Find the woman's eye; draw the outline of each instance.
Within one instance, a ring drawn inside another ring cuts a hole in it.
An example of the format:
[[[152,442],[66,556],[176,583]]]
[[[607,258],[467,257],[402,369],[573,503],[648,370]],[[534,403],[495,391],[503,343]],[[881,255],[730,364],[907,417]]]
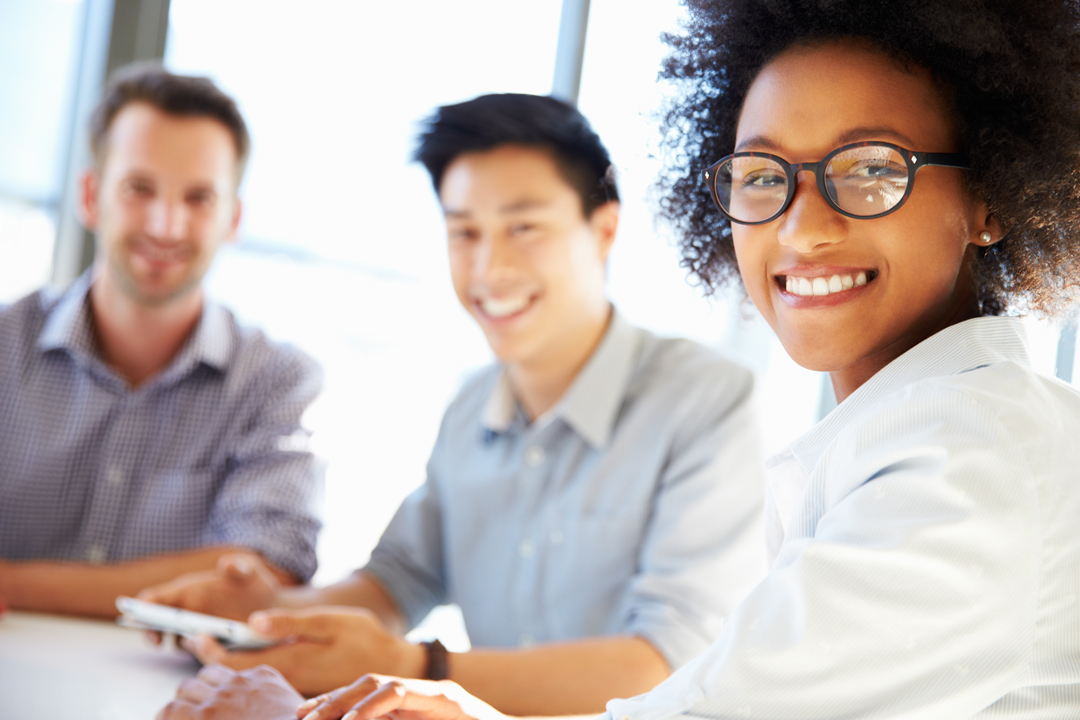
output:
[[[535,225],[524,223],[517,223],[510,226],[510,233],[514,235],[519,235],[527,233],[535,229]]]
[[[772,188],[786,184],[787,179],[785,174],[770,170],[764,170],[747,173],[742,180],[742,186],[749,187]]]
[[[851,177],[880,180],[899,180],[905,178],[907,174],[906,167],[890,163],[863,162],[854,164],[845,174]]]

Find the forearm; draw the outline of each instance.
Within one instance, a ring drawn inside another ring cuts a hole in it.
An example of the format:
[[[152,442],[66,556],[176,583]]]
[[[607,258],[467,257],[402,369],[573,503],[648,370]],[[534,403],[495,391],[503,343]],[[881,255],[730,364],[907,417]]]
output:
[[[17,609],[107,617],[116,617],[115,598],[120,595],[134,596],[144,588],[170,580],[185,573],[215,568],[219,556],[237,549],[225,547],[212,547],[184,552],[153,556],[116,564],[100,565],[50,561],[6,562],[0,570],[0,594],[12,608]],[[286,574],[276,571],[277,576],[293,581]]]
[[[449,660],[450,678],[470,693],[509,715],[544,716],[602,712],[608,699],[630,697],[646,692],[669,676],[670,671],[664,659],[647,641],[635,636],[591,639],[524,649],[502,650],[478,649],[465,653],[452,653]]]
[[[373,612],[387,629],[396,634],[401,635],[407,630],[403,616],[392,597],[382,584],[373,575],[362,570],[358,570],[336,584],[318,588],[309,586],[285,588],[278,594],[279,606],[289,608],[303,608],[317,606],[348,606],[365,608]]]

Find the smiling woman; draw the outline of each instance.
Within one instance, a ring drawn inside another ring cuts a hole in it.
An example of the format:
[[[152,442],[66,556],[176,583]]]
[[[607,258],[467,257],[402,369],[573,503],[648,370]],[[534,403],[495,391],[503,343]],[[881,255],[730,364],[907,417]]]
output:
[[[1080,488],[1075,481],[1080,449],[1071,439],[1080,435],[1080,391],[1031,370],[1021,325],[1004,311],[1026,306],[1049,313],[1074,300],[1080,257],[1080,8],[1068,1],[691,0],[686,34],[674,37],[666,74],[686,85],[670,106],[666,127],[671,166],[664,212],[685,234],[685,261],[703,278],[716,282],[738,278],[795,361],[831,373],[840,404],[828,417],[769,461],[767,508],[771,571],[727,618],[713,646],[647,694],[608,703],[608,718],[643,720],[672,717],[822,719],[1075,717],[1080,706],[1080,561]],[[496,718],[500,715],[454,687],[371,676],[301,706],[297,716],[327,720],[343,717]],[[701,188],[701,171],[735,151],[774,157],[774,173],[731,171],[729,187]],[[883,211],[865,212],[843,194],[846,182],[890,196]],[[773,206],[753,217],[726,196],[761,192]],[[229,690],[246,682],[211,670],[206,681]],[[847,154],[852,142],[872,152]]]

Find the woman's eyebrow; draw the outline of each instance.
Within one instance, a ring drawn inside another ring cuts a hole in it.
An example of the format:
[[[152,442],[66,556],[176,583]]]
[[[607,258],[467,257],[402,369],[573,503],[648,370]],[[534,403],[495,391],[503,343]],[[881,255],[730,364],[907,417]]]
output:
[[[846,130],[835,137],[832,143],[833,148],[847,144],[867,140],[874,140],[891,139],[906,147],[911,148],[915,143],[907,136],[891,127],[883,126],[867,126],[865,127],[857,127]],[[746,149],[761,150],[769,150],[778,153],[784,149],[782,144],[764,135],[754,135],[743,140],[736,145],[735,152],[739,152]]]
[[[735,148],[735,152],[740,152],[747,148],[753,148],[757,149],[779,151],[781,146],[767,137],[762,135],[756,135],[745,139],[737,144]]]
[[[881,139],[887,137],[895,140],[906,147],[911,148],[915,143],[907,136],[891,127],[883,126],[859,127],[850,129],[836,137],[836,144],[840,145],[872,139]]]

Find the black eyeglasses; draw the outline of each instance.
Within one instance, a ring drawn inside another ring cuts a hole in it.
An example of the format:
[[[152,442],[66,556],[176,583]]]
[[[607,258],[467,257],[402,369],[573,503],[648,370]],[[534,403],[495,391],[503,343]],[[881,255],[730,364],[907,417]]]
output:
[[[756,152],[739,152],[725,157],[705,170],[704,176],[714,200],[725,215],[734,222],[750,225],[770,222],[785,212],[793,199],[797,182],[797,173],[804,170],[814,173],[819,191],[831,207],[846,217],[865,219],[882,217],[899,209],[910,195],[916,171],[921,167],[930,165],[966,169],[963,156],[955,153],[931,153],[911,151],[886,142],[859,142],[835,149],[818,162],[791,164],[778,156]]]

